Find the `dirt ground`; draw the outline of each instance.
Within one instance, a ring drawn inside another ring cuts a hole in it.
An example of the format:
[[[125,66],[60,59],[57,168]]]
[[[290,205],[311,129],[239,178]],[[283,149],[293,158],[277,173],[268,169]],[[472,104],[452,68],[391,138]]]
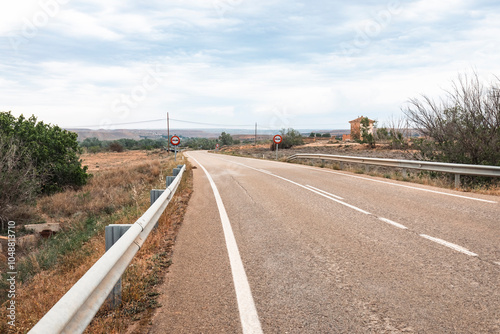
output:
[[[167,157],[167,152],[155,150],[156,151],[135,151],[113,152],[104,152],[95,154],[87,153],[81,155],[82,165],[87,166],[90,173],[100,171],[121,167],[139,164],[146,160],[159,159]]]
[[[317,141],[305,145],[297,146],[287,149],[278,149],[278,158],[284,158],[299,153],[307,153],[328,154],[350,156],[358,156],[410,160],[414,160],[413,151],[397,150],[392,149],[387,146],[379,145],[373,149],[369,148],[365,145],[354,143],[336,143],[321,141]],[[245,145],[226,147],[222,148],[220,152],[231,153],[258,158],[272,159],[276,157],[276,152],[270,150],[270,144],[260,144],[256,146],[251,145]]]

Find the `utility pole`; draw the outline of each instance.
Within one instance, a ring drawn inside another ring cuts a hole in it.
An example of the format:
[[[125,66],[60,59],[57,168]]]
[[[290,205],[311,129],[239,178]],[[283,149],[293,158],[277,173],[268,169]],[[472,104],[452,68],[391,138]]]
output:
[[[169,114],[167,111],[167,155],[169,155],[170,138],[169,131]]]
[[[257,121],[255,124],[255,133],[254,146],[256,146],[257,138]]]

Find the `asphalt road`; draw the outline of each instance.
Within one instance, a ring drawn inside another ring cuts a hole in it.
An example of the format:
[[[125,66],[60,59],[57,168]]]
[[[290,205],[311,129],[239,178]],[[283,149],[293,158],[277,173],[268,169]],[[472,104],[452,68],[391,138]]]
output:
[[[500,333],[500,198],[459,192],[343,172],[290,164],[189,151],[190,160],[194,167],[194,192],[175,246],[173,261],[160,302],[163,306],[153,320],[152,333]]]

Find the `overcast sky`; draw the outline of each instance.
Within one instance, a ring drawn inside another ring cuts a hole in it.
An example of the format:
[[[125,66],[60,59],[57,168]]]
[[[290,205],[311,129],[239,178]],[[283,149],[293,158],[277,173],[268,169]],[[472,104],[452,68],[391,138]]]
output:
[[[348,127],[348,121],[363,115],[377,120],[382,126],[389,118],[401,116],[401,108],[408,99],[423,94],[438,96],[459,73],[476,71],[485,82],[500,74],[500,3],[496,0],[337,1],[257,0],[166,0],[162,1],[94,0],[20,0],[0,3],[0,111],[11,111],[15,115],[36,115],[40,120],[65,127],[124,128],[162,128],[168,110],[174,128],[210,127],[204,123],[230,127],[240,126],[251,128],[256,121],[261,128],[293,128],[340,129]]]

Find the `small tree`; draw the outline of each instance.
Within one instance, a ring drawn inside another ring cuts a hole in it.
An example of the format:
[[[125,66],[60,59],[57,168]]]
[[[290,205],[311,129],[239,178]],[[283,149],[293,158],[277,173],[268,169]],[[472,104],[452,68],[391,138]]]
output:
[[[374,148],[375,146],[375,138],[373,134],[370,130],[370,120],[367,118],[369,117],[365,117],[361,119],[361,134],[362,140],[361,138],[361,143],[365,143],[369,145],[369,147]]]
[[[43,122],[38,122],[36,117],[32,116],[27,119],[22,115],[17,118],[10,113],[0,112],[0,131],[6,140],[17,140],[22,146],[22,150],[27,152],[26,154],[30,156],[37,172],[40,177],[45,176],[42,186],[42,192],[49,193],[60,190],[66,187],[77,187],[85,185],[89,176],[86,172],[87,166],[82,167],[80,158],[81,148],[77,141],[77,134]]]
[[[329,133],[324,133],[322,136],[322,137],[327,138],[331,138],[331,134]]]
[[[85,138],[80,144],[81,147],[87,147],[85,148],[94,147],[102,147],[102,141],[95,137],[91,137],[93,138]]]
[[[280,135],[281,135],[283,139],[281,143],[279,144],[279,148],[287,149],[293,147],[291,146],[303,145],[304,143],[303,138],[299,131],[296,130],[292,128],[288,128],[287,130],[283,129],[280,131]],[[273,141],[270,147],[273,152],[276,148],[276,143],[275,145]]]
[[[228,145],[232,145],[234,141],[233,140],[232,136],[229,134],[224,132],[223,131],[219,137],[220,146],[221,145],[223,146]]]
[[[445,162],[472,164],[500,165],[500,78],[489,87],[485,87],[480,81],[476,73],[472,76],[459,76],[458,81],[453,82],[452,89],[441,99],[439,103],[424,95],[419,99],[411,99],[407,107],[403,111],[408,119],[421,133],[424,137],[416,142],[416,146],[420,149],[420,158]]]
[[[376,134],[377,132],[377,139],[382,140],[388,140],[390,135],[387,129],[388,128],[383,127],[382,128],[378,128]]]
[[[123,152],[124,150],[124,148],[119,142],[115,141],[109,144],[109,150],[112,152]]]

